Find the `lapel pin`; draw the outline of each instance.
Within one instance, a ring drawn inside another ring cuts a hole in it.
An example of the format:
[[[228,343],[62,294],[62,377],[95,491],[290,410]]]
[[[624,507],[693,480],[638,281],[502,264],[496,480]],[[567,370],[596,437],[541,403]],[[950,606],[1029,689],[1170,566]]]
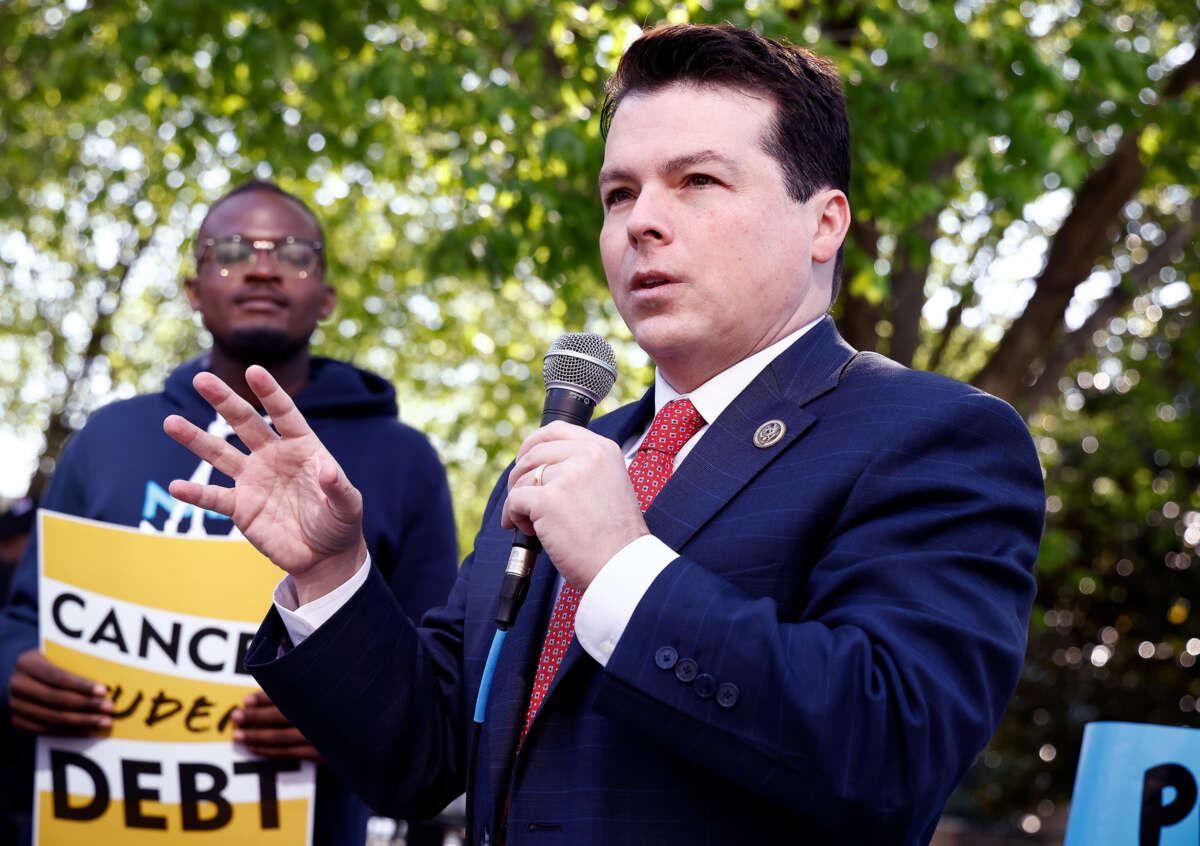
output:
[[[786,431],[786,426],[782,420],[774,419],[762,423],[754,433],[752,441],[755,446],[761,449],[765,449],[775,445],[782,439]]]

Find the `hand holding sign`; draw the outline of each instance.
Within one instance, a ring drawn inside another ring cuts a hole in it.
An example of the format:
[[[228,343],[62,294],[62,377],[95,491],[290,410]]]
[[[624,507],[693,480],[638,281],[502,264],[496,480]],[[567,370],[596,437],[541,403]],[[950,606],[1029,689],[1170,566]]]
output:
[[[323,760],[319,753],[275,706],[265,692],[261,690],[248,694],[245,698],[243,707],[233,712],[232,719],[235,725],[234,740],[244,744],[249,751],[262,756],[307,759],[317,761]]]
[[[278,430],[277,435],[252,406],[211,373],[198,373],[192,384],[231,426],[251,452],[243,453],[224,440],[204,432],[177,414],[167,417],[163,425],[167,434],[235,481],[233,488],[175,480],[169,485],[170,494],[185,502],[230,516],[245,537],[275,564],[292,575],[300,604],[314,600],[346,581],[365,560],[367,552],[362,530],[362,499],[288,396],[266,370],[258,365],[248,368],[245,378]]]
[[[67,735],[87,735],[109,728],[112,724],[111,714],[113,707],[104,685],[58,667],[36,649],[29,649],[19,656],[10,682],[9,703],[13,724],[19,728],[42,734]]]
[[[257,691],[243,661],[266,596],[279,578],[278,570],[245,540],[158,534],[42,510],[40,516],[40,649],[23,654],[11,694],[28,726],[45,725],[48,735],[37,738],[35,777],[39,842],[136,842],[148,837],[173,841],[181,832],[209,832],[211,843],[308,844],[315,775],[312,764],[294,759],[316,754]],[[65,718],[77,720],[76,732]]]

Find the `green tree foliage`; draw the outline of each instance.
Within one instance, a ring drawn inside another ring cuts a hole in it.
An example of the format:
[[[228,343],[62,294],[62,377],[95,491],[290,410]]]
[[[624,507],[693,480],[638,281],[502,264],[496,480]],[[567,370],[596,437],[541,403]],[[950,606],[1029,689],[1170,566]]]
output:
[[[0,6],[0,364],[1,444],[41,452],[32,487],[42,485],[65,438],[99,404],[158,386],[170,368],[208,342],[181,298],[194,233],[209,201],[250,175],[270,178],[313,201],[326,227],[340,309],[317,333],[317,350],[380,371],[397,385],[404,419],[430,432],[450,469],[463,543],[468,546],[490,485],[538,417],[540,352],[563,330],[593,331],[614,339],[623,374],[609,406],[640,394],[651,373],[607,299],[595,242],[601,215],[594,182],[603,150],[598,118],[601,88],[625,45],[648,23],[732,21],[833,56],[847,84],[855,155],[845,289],[834,314],[854,345],[979,384],[1015,403],[1031,420],[1047,469],[1051,505],[1029,668],[1010,718],[972,779],[974,803],[996,814],[1040,813],[1068,792],[1081,720],[1110,715],[1188,723],[1190,611],[1185,603],[1196,500],[1188,380],[1196,376],[1190,298],[1200,281],[1195,233],[1199,216],[1197,0],[957,0],[627,2],[400,0],[341,5],[260,0],[237,4],[10,0]]]
[[[1146,295],[1135,298],[1129,314],[1111,319],[1093,338],[1095,352],[1077,361],[1059,385],[1059,396],[1032,419],[1047,476],[1048,516],[1039,564],[1039,597],[1031,627],[1030,650],[1024,675],[1002,728],[978,767],[976,797],[992,810],[1037,806],[1070,793],[1084,723],[1098,719],[1200,726],[1200,681],[1195,670],[1200,647],[1195,565],[1200,541],[1200,421],[1196,416],[1200,378],[1200,326],[1190,305],[1168,312]]]
[[[197,333],[180,293],[192,235],[209,201],[251,174],[273,178],[318,204],[331,246],[330,278],[338,288],[343,306],[317,338],[320,352],[357,361],[395,380],[407,419],[432,432],[450,465],[465,527],[475,523],[489,484],[536,417],[540,355],[550,340],[569,327],[620,335],[596,270],[594,172],[599,141],[592,112],[613,50],[620,50],[600,9],[561,16],[558,8],[380,5],[349,10],[279,4],[219,9],[159,3],[100,9],[18,2],[0,8],[4,86],[0,204],[5,301],[0,316],[14,330],[3,349],[0,387],[12,427],[49,432],[41,470],[48,471],[64,437],[100,402],[159,384],[170,366],[194,349]],[[645,381],[644,361],[625,335],[623,399]],[[473,420],[502,421],[478,428]]]

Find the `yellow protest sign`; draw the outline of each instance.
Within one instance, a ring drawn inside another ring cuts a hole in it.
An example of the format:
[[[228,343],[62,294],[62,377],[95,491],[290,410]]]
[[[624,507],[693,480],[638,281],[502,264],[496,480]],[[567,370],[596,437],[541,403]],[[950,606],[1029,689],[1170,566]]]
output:
[[[315,779],[312,763],[254,757],[232,741],[231,713],[257,685],[244,668],[244,656],[280,576],[278,569],[243,539],[154,534],[42,510],[40,514],[39,609],[41,647],[53,663],[107,685],[114,703],[113,728],[102,738],[39,738],[36,758],[35,835],[39,844],[93,844],[186,843],[201,846],[254,842],[258,846],[310,843]]]

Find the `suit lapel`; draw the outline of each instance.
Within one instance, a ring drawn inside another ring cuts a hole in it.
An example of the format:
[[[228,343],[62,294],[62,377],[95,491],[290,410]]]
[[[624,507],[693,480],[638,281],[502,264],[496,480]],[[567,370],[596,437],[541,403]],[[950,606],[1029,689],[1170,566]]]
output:
[[[652,533],[673,549],[678,550],[766,466],[776,459],[818,419],[804,407],[811,400],[835,388],[846,363],[856,352],[838,336],[831,318],[827,317],[768,365],[729,405],[680,464],[644,516]],[[783,436],[766,447],[755,446],[755,436],[760,427],[774,420],[784,425]]]

